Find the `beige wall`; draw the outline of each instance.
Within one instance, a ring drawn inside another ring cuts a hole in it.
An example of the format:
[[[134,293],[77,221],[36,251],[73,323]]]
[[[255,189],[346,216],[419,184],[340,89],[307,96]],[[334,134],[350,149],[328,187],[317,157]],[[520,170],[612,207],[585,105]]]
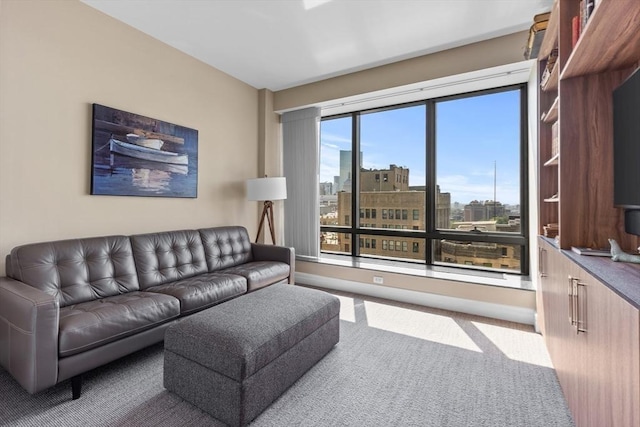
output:
[[[253,236],[257,228],[258,203],[245,201],[244,180],[258,176],[258,91],[251,87],[79,2],[49,0],[45,1],[0,0],[0,274],[4,274],[4,256],[16,245],[38,241],[110,234],[128,234],[229,224],[245,224]],[[199,130],[199,156],[198,197],[194,199],[90,196],[91,142],[91,103],[97,103]]]
[[[274,112],[273,104],[274,100],[274,93],[267,89],[261,89],[258,94],[259,104],[259,116],[258,120],[259,142],[259,156],[258,177],[262,177],[266,175],[270,177],[275,177],[282,176],[283,172],[282,155],[282,146],[280,116]],[[283,201],[274,201],[274,223],[276,238],[276,243],[283,244],[284,240],[284,211]],[[260,238],[261,242],[271,243],[271,239],[267,225],[265,223]],[[262,211],[262,205],[260,205],[260,214]]]
[[[109,234],[127,234],[240,223],[255,235],[260,205],[244,200],[244,180],[265,174],[275,176],[281,173],[281,147],[277,111],[522,60],[525,32],[274,93],[257,90],[163,44],[77,1],[37,1],[0,0],[0,274],[4,274],[4,255],[20,243]],[[199,162],[198,199],[90,196],[91,102],[101,104],[197,129],[199,133]],[[530,293],[511,290],[468,285],[449,287],[423,278],[385,274],[385,283],[401,288],[530,307]],[[372,272],[299,262],[300,271],[369,283]],[[277,229],[282,230],[282,213],[276,213]]]
[[[439,78],[523,61],[523,54],[529,31],[525,31],[463,46],[358,72],[284,90],[275,93],[274,107],[276,111],[294,109],[327,101],[410,84],[422,82]]]
[[[329,276],[336,279],[372,284],[373,276],[382,277],[384,281],[384,286],[400,289],[434,294],[483,302],[531,309],[535,309],[535,292],[503,287],[482,285],[458,281],[427,278],[417,276],[364,269],[339,266],[330,266],[331,273],[327,275],[327,266],[319,263],[299,261],[296,264],[296,272],[305,273],[321,276]]]
[[[276,92],[274,102],[274,110],[279,111],[299,108],[332,100],[429,80],[452,75],[523,61],[523,51],[529,33],[525,31],[440,52],[321,81]],[[449,282],[427,278],[398,274],[375,272],[385,278],[385,286],[487,302],[535,309],[535,294],[530,291],[489,286],[479,286],[474,284]],[[325,264],[297,262],[297,270],[301,272],[364,283],[371,283],[373,271],[356,268],[340,267]]]

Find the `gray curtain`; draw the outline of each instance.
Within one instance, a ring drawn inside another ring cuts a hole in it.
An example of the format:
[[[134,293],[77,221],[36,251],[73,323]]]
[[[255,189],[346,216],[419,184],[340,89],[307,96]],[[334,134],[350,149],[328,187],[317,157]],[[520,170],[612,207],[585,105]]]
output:
[[[297,255],[303,255],[317,257],[319,253],[319,200],[318,196],[319,138],[320,108],[314,107],[282,114],[283,145],[283,169],[284,175],[287,179],[287,198],[284,202],[284,233],[285,245],[294,247]]]

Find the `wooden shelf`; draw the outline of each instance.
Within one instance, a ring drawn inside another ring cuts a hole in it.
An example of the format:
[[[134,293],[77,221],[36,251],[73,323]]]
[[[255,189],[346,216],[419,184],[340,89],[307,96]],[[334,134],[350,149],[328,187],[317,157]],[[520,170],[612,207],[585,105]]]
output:
[[[558,37],[558,25],[559,21],[558,4],[557,0],[554,3],[542,43],[540,48],[538,57],[541,59],[547,59],[554,48],[557,47]]]
[[[545,85],[538,88],[540,121],[538,125],[539,185],[539,228],[541,232],[545,223],[558,223],[562,231],[559,246],[564,249],[574,246],[606,246],[612,235],[625,249],[638,248],[640,239],[621,230],[623,212],[611,203],[603,203],[603,197],[609,200],[613,185],[613,148],[612,93],[640,64],[640,0],[599,0],[575,47],[571,46],[571,21],[579,12],[579,0],[555,0],[546,33],[538,63],[538,73],[542,75],[552,51],[557,47],[559,55]],[[552,194],[562,194],[562,200],[548,197]],[[563,143],[556,149],[554,135]],[[569,160],[561,165],[560,156]],[[556,122],[558,127],[556,131],[551,130]]]
[[[557,224],[556,239],[540,238],[540,279],[538,283],[538,306],[549,351],[576,427],[585,427],[609,425],[640,426],[639,333],[639,313],[598,281],[557,249],[569,249],[573,246],[592,247],[607,247],[609,239],[614,238],[625,251],[634,250],[640,245],[640,238],[623,231],[624,212],[613,205],[613,92],[640,64],[640,0],[598,0],[576,44],[572,48],[572,19],[580,14],[581,0],[555,0],[539,54],[538,73],[540,80],[553,49],[558,48],[556,66],[544,86],[538,86],[538,199],[538,227],[540,234],[551,234],[548,224]],[[619,266],[610,260],[598,260],[598,276]],[[619,323],[630,326],[616,336],[611,332]],[[572,326],[567,320],[567,315],[576,321]],[[616,272],[610,276],[624,282]],[[579,326],[588,332],[578,334]]]
[[[558,165],[559,155],[559,153],[557,153],[550,159],[544,163],[544,166],[551,166]]]
[[[556,97],[553,103],[547,112],[541,120],[545,123],[552,124],[558,119],[558,113],[559,97]]]
[[[615,70],[629,67],[637,63],[640,50],[640,7],[638,7],[638,0],[600,0],[586,25],[561,74],[561,79],[597,73],[607,70]]]
[[[557,90],[558,86],[559,76],[559,61],[556,61],[549,77],[545,83],[542,87],[542,91],[549,92],[555,90]]]

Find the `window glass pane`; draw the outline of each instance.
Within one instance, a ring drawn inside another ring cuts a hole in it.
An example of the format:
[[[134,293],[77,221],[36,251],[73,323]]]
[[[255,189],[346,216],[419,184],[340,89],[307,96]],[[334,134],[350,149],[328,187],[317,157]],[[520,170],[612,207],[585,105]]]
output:
[[[363,239],[363,246],[360,250],[360,255],[374,258],[378,258],[392,260],[411,261],[415,262],[420,261],[424,262],[425,258],[425,238],[414,238],[394,237],[367,235],[358,236]]]
[[[522,86],[493,93],[482,93],[435,101],[435,141],[427,140],[427,104],[393,107],[322,120],[320,132],[320,221],[322,226],[339,227],[336,233],[321,230],[321,251],[351,254],[351,250],[363,256],[461,266],[502,271],[524,272],[520,260],[524,248],[518,244],[507,244],[454,241],[448,231],[488,232],[482,240],[492,239],[491,233],[511,233],[522,236],[519,201],[526,197],[520,181],[522,154],[520,98]],[[441,231],[440,238],[425,239],[426,218],[433,218],[437,229]],[[434,171],[427,171],[426,152],[436,152]],[[362,234],[368,228],[375,228],[389,234],[377,236]],[[353,175],[353,155],[357,149],[359,156],[355,179]],[[434,188],[426,188],[427,172],[430,179],[435,179]],[[425,259],[427,243],[434,259]],[[413,235],[413,230],[418,237],[399,237],[400,232]],[[358,198],[358,210],[353,206],[354,196]],[[426,205],[434,195],[435,205]],[[352,142],[352,135],[359,135],[359,140]],[[434,148],[426,149],[431,142],[435,143]]]
[[[332,232],[321,232],[320,234],[321,248],[323,252],[342,253],[351,255],[350,239],[351,239],[349,234],[340,233]]]
[[[360,181],[360,206],[365,209],[371,209],[371,221],[366,222],[368,227],[383,228],[382,220],[393,229],[406,225],[410,230],[414,225],[424,230],[424,218],[415,219],[408,213],[414,209],[424,211],[425,201],[426,161],[426,105],[422,105],[396,108],[362,114],[360,118],[360,148],[361,158]],[[378,209],[382,211],[379,217],[372,212]]]
[[[438,205],[436,215],[436,228],[441,229],[521,233],[520,222],[520,91],[516,89],[497,93],[479,95],[438,102],[436,106],[436,148],[437,180],[436,197]]]
[[[351,166],[350,157],[352,145],[351,131],[352,121],[351,116],[321,121],[320,148],[320,182],[319,187],[320,225],[339,225],[350,226],[352,217],[350,210],[338,210],[338,192],[346,188],[350,191],[349,187],[344,185],[349,177],[348,170]],[[350,253],[350,242],[344,236],[341,232],[339,243],[337,238],[330,238],[331,233],[321,233],[321,251],[342,252]],[[348,165],[340,159],[348,159]]]
[[[444,240],[434,241],[434,257],[437,264],[458,264],[470,266],[477,266],[484,269],[508,270],[512,272],[520,272],[521,266],[521,247],[518,245],[495,243],[479,242],[464,242],[442,239]]]

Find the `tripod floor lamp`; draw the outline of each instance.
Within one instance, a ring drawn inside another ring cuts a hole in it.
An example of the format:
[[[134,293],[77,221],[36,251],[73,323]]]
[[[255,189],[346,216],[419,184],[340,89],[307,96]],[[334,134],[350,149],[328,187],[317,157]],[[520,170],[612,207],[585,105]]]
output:
[[[263,201],[264,203],[256,238],[256,243],[260,236],[264,223],[266,217],[273,244],[276,243],[273,219],[273,200],[283,200],[287,198],[286,181],[286,177],[265,177],[263,178],[251,179],[247,180],[247,197],[249,201]]]

